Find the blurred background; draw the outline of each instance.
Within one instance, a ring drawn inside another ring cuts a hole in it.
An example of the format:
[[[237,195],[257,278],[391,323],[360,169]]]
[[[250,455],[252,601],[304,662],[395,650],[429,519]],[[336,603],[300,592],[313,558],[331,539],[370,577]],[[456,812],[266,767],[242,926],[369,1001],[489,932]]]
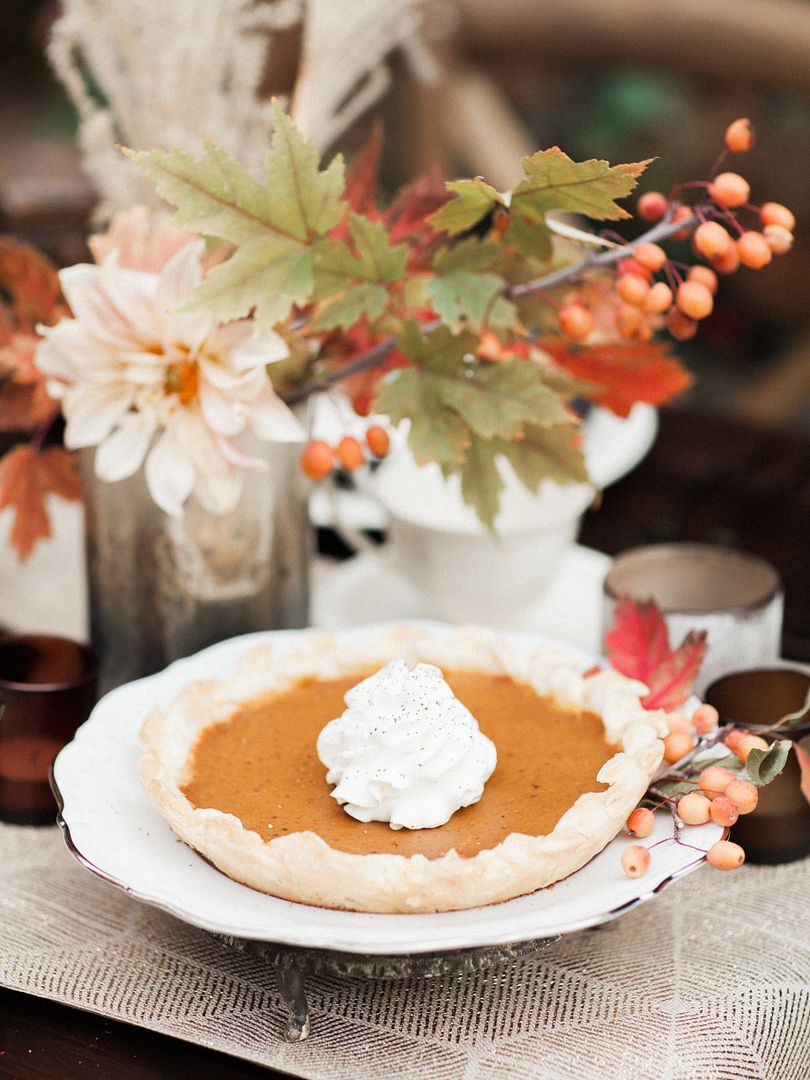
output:
[[[522,154],[557,143],[574,158],[603,157],[614,163],[656,156],[641,185],[666,192],[676,180],[703,178],[716,157],[726,125],[737,116],[749,116],[759,136],[755,149],[737,164],[751,184],[755,201],[778,200],[793,209],[798,221],[795,247],[761,273],[743,270],[722,283],[716,308],[696,339],[678,350],[696,377],[694,388],[661,414],[661,432],[652,453],[636,471],[606,492],[602,505],[586,519],[583,542],[610,553],[641,543],[691,539],[724,542],[765,556],[781,571],[788,593],[785,654],[810,660],[810,254],[805,224],[810,214],[810,0],[440,0],[424,8],[421,37],[436,63],[428,80],[410,56],[394,57],[392,83],[381,98],[331,146],[352,153],[365,139],[376,116],[385,126],[384,184],[390,189],[428,167],[449,176],[482,174],[501,189],[512,185]],[[60,265],[82,260],[96,196],[81,167],[75,109],[45,57],[49,32],[61,9],[57,0],[4,0],[0,6],[0,230],[37,244]],[[299,28],[279,30],[261,94],[288,93],[294,82],[302,45]]]

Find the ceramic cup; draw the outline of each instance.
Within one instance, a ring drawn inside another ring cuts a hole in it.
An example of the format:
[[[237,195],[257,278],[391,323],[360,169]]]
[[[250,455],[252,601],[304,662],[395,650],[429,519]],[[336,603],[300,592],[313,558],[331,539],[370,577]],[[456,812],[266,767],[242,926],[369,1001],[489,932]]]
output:
[[[0,819],[21,824],[41,824],[55,821],[56,806],[49,784],[50,766],[56,754],[72,737],[77,728],[88,716],[96,697],[96,657],[88,647],[65,638],[49,635],[24,634],[0,639]]]
[[[588,484],[559,485],[547,479],[536,495],[522,485],[506,462],[498,462],[504,483],[494,536],[489,533],[463,499],[458,476],[445,479],[437,465],[417,466],[410,454],[400,454],[385,463],[367,483],[366,490],[383,505],[389,517],[389,540],[395,571],[403,574],[421,598],[422,615],[454,622],[481,622],[501,629],[520,624],[522,615],[535,605],[553,579],[566,550],[575,541],[583,513],[593,499],[594,489]]]
[[[763,863],[787,862],[810,854],[810,806],[800,790],[800,775],[797,757],[791,752],[783,771],[772,783],[760,789],[758,806],[753,814],[742,816],[732,830],[732,838],[743,846],[749,861]],[[705,699],[719,710],[722,722],[732,722],[760,733],[787,715],[802,710],[810,693],[810,668],[786,663],[777,666],[730,673],[717,680],[706,689]],[[798,740],[810,733],[810,721],[805,721],[777,733],[777,737]]]
[[[726,672],[770,664],[779,658],[783,609],[783,592],[779,575],[769,563],[755,556],[719,545],[679,543],[647,546],[629,550],[616,558],[604,582],[603,628],[606,632],[612,626],[615,604],[622,595],[628,594],[638,600],[654,599],[665,616],[672,646],[676,646],[690,630],[707,630],[708,650],[694,689],[698,693]]]

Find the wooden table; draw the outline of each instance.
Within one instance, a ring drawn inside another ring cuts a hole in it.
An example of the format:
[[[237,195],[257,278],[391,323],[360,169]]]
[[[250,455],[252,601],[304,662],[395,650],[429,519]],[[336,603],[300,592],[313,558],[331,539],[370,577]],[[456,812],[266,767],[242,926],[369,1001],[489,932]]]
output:
[[[611,554],[637,544],[681,540],[721,541],[761,555],[778,567],[786,586],[785,655],[808,662],[810,653],[810,443],[806,440],[751,430],[729,421],[672,411],[662,414],[660,435],[652,452],[639,468],[607,491],[600,509],[588,515],[581,539],[586,544]],[[0,1076],[9,1080],[83,1080],[88,1076],[118,1080],[165,1080],[195,1074],[208,1080],[256,1080],[283,1075],[196,1046],[47,1001],[0,989]]]

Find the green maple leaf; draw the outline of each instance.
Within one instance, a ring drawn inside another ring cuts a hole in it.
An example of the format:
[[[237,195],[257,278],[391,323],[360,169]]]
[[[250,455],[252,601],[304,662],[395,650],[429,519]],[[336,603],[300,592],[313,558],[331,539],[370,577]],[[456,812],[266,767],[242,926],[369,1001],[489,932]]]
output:
[[[407,258],[407,244],[391,245],[385,225],[381,221],[373,222],[361,215],[350,214],[348,224],[353,247],[340,239],[316,250],[314,267],[315,273],[314,299],[327,301],[313,320],[312,327],[316,330],[351,327],[364,314],[373,319],[382,314],[388,302],[387,285],[402,278],[405,273]]]
[[[520,437],[524,424],[549,425],[558,424],[567,419],[564,406],[556,394],[544,383],[542,369],[531,361],[514,359],[492,364],[475,363],[468,360],[477,343],[477,337],[469,333],[453,335],[448,327],[442,326],[424,336],[416,323],[409,323],[399,340],[401,352],[420,365],[430,393],[455,412],[472,431],[485,439],[496,437],[511,439]]]
[[[583,453],[576,440],[576,431],[569,422],[550,426],[526,425],[523,438],[517,441],[500,440],[496,443],[495,450],[504,455],[525,487],[536,492],[545,478],[550,478],[562,485],[573,483],[585,483],[589,481]]]
[[[427,282],[425,292],[438,316],[452,329],[457,332],[465,322],[475,331],[487,326],[513,327],[517,321],[517,312],[514,304],[503,296],[506,283],[502,277],[491,270],[499,254],[499,246],[470,238],[453,247],[439,251],[432,264],[437,276]]]
[[[470,441],[469,431],[459,416],[442,403],[430,381],[418,368],[404,368],[390,374],[383,380],[376,402],[376,410],[386,414],[396,423],[408,417],[411,422],[408,437],[409,446],[417,463],[421,465],[434,460],[441,465],[458,464],[463,463],[465,450]]]
[[[475,510],[480,520],[490,532],[494,534],[494,523],[499,507],[501,490],[503,486],[503,481],[496,462],[497,448],[494,440],[485,440],[474,436],[460,470],[461,492],[464,502]]]
[[[304,139],[276,103],[274,133],[265,162],[265,179],[261,183],[221,148],[207,142],[199,159],[180,150],[126,152],[155,183],[158,194],[177,207],[175,225],[232,243],[238,248],[228,261],[213,269],[194,295],[191,305],[226,319],[238,318],[254,311],[259,328],[266,328],[286,317],[294,304],[309,301],[313,288],[312,243],[335,227],[343,216],[344,166],[339,155],[322,171],[316,147]]]
[[[436,229],[454,235],[466,231],[476,225],[496,205],[505,205],[504,196],[493,187],[480,178],[447,182],[446,188],[455,195],[425,220]]]
[[[583,214],[595,220],[621,220],[632,216],[615,201],[628,196],[636,186],[637,179],[650,161],[611,166],[606,161],[593,159],[577,163],[557,147],[539,151],[523,160],[525,178],[512,192],[510,204],[510,224],[504,238],[526,254],[533,254],[540,258],[548,258],[551,251],[551,232],[544,217],[549,210]]]

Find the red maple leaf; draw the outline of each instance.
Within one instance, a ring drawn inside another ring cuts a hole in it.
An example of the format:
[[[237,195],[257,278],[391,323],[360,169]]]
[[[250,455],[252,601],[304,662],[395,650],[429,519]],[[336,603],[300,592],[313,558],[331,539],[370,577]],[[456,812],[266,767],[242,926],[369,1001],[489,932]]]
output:
[[[594,401],[620,416],[627,416],[636,401],[659,406],[690,386],[692,378],[677,359],[669,354],[668,345],[662,342],[613,343],[579,347],[557,338],[540,343],[557,364],[576,378],[591,384],[595,388],[589,395]]]
[[[808,803],[810,803],[810,736],[805,736],[800,740],[793,743],[794,749],[798,759],[800,771],[800,789]]]
[[[51,530],[46,501],[47,494],[55,494],[70,500],[77,500],[80,496],[79,478],[74,459],[64,448],[58,446],[39,451],[29,444],[12,448],[0,462],[0,509],[11,507],[15,515],[10,536],[11,542],[23,561],[29,556],[39,540],[51,536]]]
[[[638,601],[625,594],[616,604],[613,627],[605,636],[606,654],[613,668],[627,677],[639,680],[647,686],[649,692],[642,702],[644,708],[672,710],[683,704],[689,697],[707,648],[706,631],[690,631],[677,649],[671,650],[666,622],[654,600]]]

